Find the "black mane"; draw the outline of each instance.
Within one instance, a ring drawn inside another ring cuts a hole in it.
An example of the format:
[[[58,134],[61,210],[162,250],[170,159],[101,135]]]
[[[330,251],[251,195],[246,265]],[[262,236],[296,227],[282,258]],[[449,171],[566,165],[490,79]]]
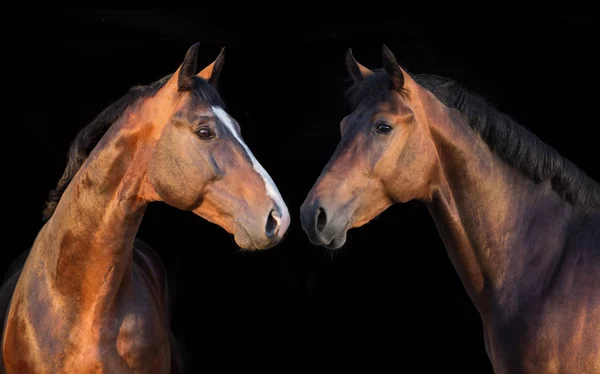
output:
[[[553,189],[564,199],[572,205],[593,208],[600,208],[600,185],[553,148],[543,142],[536,136],[510,118],[507,114],[500,112],[478,94],[469,91],[451,79],[432,75],[410,75],[419,84],[430,91],[446,106],[457,110],[466,117],[471,128],[478,133],[491,150],[509,165],[520,171],[535,182],[550,181]],[[380,69],[365,79],[361,84],[352,86],[348,92],[349,101],[355,107],[361,103],[368,106],[389,99],[394,92],[392,83],[385,71]]]
[[[140,99],[151,97],[157,93],[168,81],[172,75],[168,75],[148,85],[132,87],[125,95],[107,107],[90,123],[85,127],[81,129],[72,142],[68,154],[67,166],[55,189],[51,191],[43,212],[43,220],[47,221],[52,215],[62,195],[73,178],[90,153],[113,123],[121,117],[125,111]],[[193,77],[191,86],[180,89],[180,93],[191,91],[196,103],[221,106],[225,110],[225,106],[217,90],[205,80],[198,77]]]

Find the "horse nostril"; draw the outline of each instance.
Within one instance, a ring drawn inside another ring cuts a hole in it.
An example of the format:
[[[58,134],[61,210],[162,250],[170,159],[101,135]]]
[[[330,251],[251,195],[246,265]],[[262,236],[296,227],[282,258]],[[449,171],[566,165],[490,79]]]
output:
[[[266,234],[269,239],[271,239],[276,235],[278,227],[279,227],[280,223],[280,218],[279,213],[275,210],[273,208],[269,214],[267,220],[265,230]]]
[[[316,225],[317,231],[321,232],[326,227],[327,221],[327,217],[325,212],[323,208],[319,208],[318,212],[317,213],[317,218]]]

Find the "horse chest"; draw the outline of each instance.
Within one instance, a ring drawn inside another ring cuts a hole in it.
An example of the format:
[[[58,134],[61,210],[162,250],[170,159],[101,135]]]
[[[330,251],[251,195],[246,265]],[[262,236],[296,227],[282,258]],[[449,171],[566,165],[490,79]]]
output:
[[[170,357],[168,333],[161,323],[160,318],[138,311],[130,311],[114,318],[99,329],[90,328],[91,333],[80,336],[77,340],[82,343],[77,350],[70,355],[71,359],[66,360],[64,364],[65,372],[122,373],[169,373]]]
[[[155,331],[150,331],[137,322],[131,323],[131,327],[122,327],[116,337],[108,333],[98,341],[83,345],[76,351],[72,352],[62,365],[62,373],[80,372],[85,373],[168,373],[170,363],[169,348],[165,334]]]
[[[550,374],[557,373],[565,374],[600,373],[600,346],[592,342],[597,336],[597,329],[585,322],[585,312],[578,313],[576,309],[554,306],[546,309],[524,310],[516,316],[507,321],[486,326],[486,331],[489,337],[487,348],[496,373],[520,373],[535,374],[539,373]]]
[[[504,327],[502,331],[496,333],[491,336],[488,354],[491,354],[491,359],[493,363],[495,373],[515,373],[529,374],[540,373],[551,374],[560,372],[560,358],[556,355],[556,351],[552,346],[551,339],[538,329],[535,333],[533,328],[521,326],[522,330],[518,332],[519,328]]]
[[[124,297],[117,299],[111,314],[102,314],[99,319],[95,319],[93,313],[75,313],[74,311],[62,310],[58,314],[51,311],[51,307],[41,308],[36,302],[25,305],[17,302],[15,314],[5,336],[4,354],[7,373],[132,373],[169,373],[170,362],[169,332],[151,294],[146,292],[136,292],[133,298]]]

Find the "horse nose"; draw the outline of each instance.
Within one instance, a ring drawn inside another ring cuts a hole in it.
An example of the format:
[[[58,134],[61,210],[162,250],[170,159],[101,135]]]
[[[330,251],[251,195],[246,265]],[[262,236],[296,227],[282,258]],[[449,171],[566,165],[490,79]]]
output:
[[[313,244],[317,244],[325,241],[324,232],[328,226],[330,217],[325,208],[319,200],[309,203],[304,203],[301,208],[301,223],[304,230]]]
[[[310,242],[314,245],[323,246],[332,249],[336,249],[345,243],[347,227],[351,219],[351,215],[345,207],[340,208],[335,204],[331,204],[330,201],[322,201],[319,199],[312,199],[304,202],[301,208],[300,217],[303,230],[307,235]]]
[[[327,225],[327,215],[325,210],[323,207],[319,207],[316,211],[315,227],[317,232],[320,233],[324,230]]]
[[[281,213],[276,209],[272,209],[268,215],[266,224],[265,229],[265,233],[268,239],[273,239],[278,234],[281,223]]]

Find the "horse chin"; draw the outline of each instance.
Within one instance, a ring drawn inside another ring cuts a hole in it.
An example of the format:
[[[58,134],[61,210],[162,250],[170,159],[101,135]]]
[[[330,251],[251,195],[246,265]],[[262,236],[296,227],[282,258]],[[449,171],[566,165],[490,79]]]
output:
[[[249,233],[244,226],[236,222],[235,227],[234,235],[234,239],[236,244],[241,250],[246,251],[254,251],[270,249],[276,245],[279,241],[270,241],[265,239],[261,239],[253,238]]]
[[[348,230],[344,229],[328,244],[323,244],[323,248],[324,247],[330,250],[337,250],[344,246],[346,242],[347,236],[347,231]]]
[[[240,249],[245,250],[253,250],[257,249],[250,236],[244,228],[240,224],[236,224],[234,235],[234,240],[236,244]]]

